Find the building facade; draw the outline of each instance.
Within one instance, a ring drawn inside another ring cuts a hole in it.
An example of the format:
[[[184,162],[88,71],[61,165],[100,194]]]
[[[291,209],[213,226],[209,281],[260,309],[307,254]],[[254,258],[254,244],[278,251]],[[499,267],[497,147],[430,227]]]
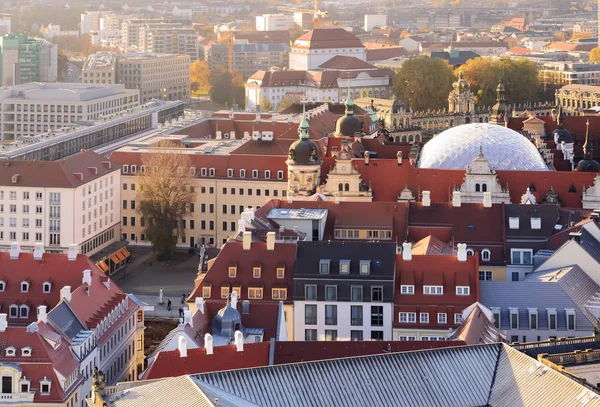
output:
[[[297,38],[291,48],[290,55],[290,70],[318,70],[321,65],[337,55],[342,55],[357,58],[366,62],[366,50],[359,38],[341,28],[333,29],[315,29]]]
[[[280,14],[264,14],[256,17],[256,31],[271,31],[288,30],[294,27],[295,23],[294,23],[292,15]]]
[[[10,86],[32,82],[55,82],[57,79],[57,56],[58,48],[56,44],[53,44],[43,39],[35,38],[29,38],[27,33],[22,33],[18,34],[7,34],[0,37],[0,86]]]

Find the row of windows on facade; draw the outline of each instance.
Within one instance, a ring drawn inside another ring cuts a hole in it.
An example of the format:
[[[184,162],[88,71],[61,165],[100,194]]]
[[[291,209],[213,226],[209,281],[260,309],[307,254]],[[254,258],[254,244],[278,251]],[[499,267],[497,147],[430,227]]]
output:
[[[96,182],[93,183],[93,192],[97,192],[98,189],[102,190],[103,186],[103,183],[101,179],[100,181]],[[104,187],[107,188],[110,181],[111,186],[113,183],[113,176],[111,175],[108,179],[108,177],[104,179]],[[92,184],[89,184],[87,188],[87,194],[90,195],[92,194]],[[86,189],[84,186],[82,189],[82,196],[85,197],[86,195]],[[112,189],[111,191],[111,198],[112,196]],[[105,197],[107,198],[106,195],[105,193]]]
[[[252,267],[253,273],[253,278],[261,278],[262,274],[262,266],[256,266]],[[228,268],[228,274],[229,278],[236,278],[238,270],[238,266],[231,266],[229,267]],[[277,267],[276,270],[276,275],[277,279],[284,279],[285,277],[285,267]]]
[[[49,245],[60,245],[60,233],[49,233]],[[8,234],[8,240],[12,242],[17,241],[17,232],[11,231]],[[30,236],[29,232],[21,232],[21,242],[27,242],[30,240]],[[39,233],[35,233],[35,242],[43,242],[43,237],[42,233],[37,232]],[[5,236],[4,231],[0,231],[0,240],[4,240]]]
[[[399,312],[398,322],[401,323],[413,324],[417,322],[417,312]],[[419,313],[419,323],[424,324],[430,324],[430,313]],[[437,313],[437,324],[447,324],[447,313]],[[460,324],[463,322],[463,318],[462,313],[454,313],[454,324]]]
[[[49,192],[49,203],[55,203],[60,204],[61,192]],[[10,200],[14,200],[18,199],[18,195],[17,191],[8,191],[8,197]],[[21,198],[23,200],[30,200],[31,195],[29,191],[22,191]],[[43,192],[35,192],[35,200],[43,200]],[[0,190],[0,200],[5,200],[5,191]],[[13,178],[13,182],[17,182],[19,175],[15,175]]]
[[[82,244],[80,249],[82,254],[86,254],[100,246],[101,246],[115,238],[115,234],[114,227],[110,229],[103,232],[99,235],[93,238]]]
[[[318,333],[317,329],[305,329],[305,341],[318,341]],[[338,341],[338,330],[325,330],[323,341]],[[350,330],[350,341],[364,341],[364,334],[362,330]],[[370,331],[370,340],[384,340],[384,335],[383,331],[375,330]]]
[[[103,202],[103,194],[101,193],[99,194],[94,196],[93,199],[93,205],[96,205]],[[87,207],[88,209],[92,207],[92,198],[88,198],[87,203]],[[104,199],[107,200],[109,199],[109,191],[105,191],[104,195]],[[84,210],[85,212],[86,207],[86,203],[85,199],[83,200],[82,201],[82,210]],[[114,197],[113,196],[113,191],[111,188],[110,193],[110,198]],[[108,212],[108,208],[105,203],[105,207]],[[111,202],[111,210],[112,208],[112,200]],[[101,204],[100,207],[102,206]]]
[[[20,284],[20,292],[23,293],[27,293],[30,291],[31,287],[31,283],[27,281],[22,281]],[[50,293],[52,287],[52,283],[50,282],[45,282],[41,284],[43,293]],[[5,292],[5,291],[7,287],[7,282],[0,280],[0,292]]]
[[[517,308],[509,308],[509,325],[510,329],[530,329],[532,330],[539,329],[539,317],[537,309],[528,309],[528,327],[521,327],[519,320],[519,313]],[[567,324],[567,330],[576,330],[576,315],[574,309],[565,309],[566,320]],[[557,309],[547,309],[548,316],[547,325],[549,330],[557,330]],[[501,328],[501,315],[500,310],[493,308],[492,310],[494,317],[494,324],[497,328]]]
[[[321,259],[319,263],[319,274],[330,274],[331,264],[331,259]],[[339,275],[349,275],[351,260],[344,260],[339,260]],[[359,260],[359,271],[361,275],[369,275],[371,262],[370,260]]]
[[[222,187],[222,195],[227,195],[229,190],[229,195],[236,195],[236,190],[238,195],[245,195],[245,188],[233,188]],[[201,195],[206,193],[213,194],[215,193],[215,187],[208,187],[201,186],[200,191]],[[254,193],[254,189],[248,187],[246,194],[251,197]],[[261,196],[263,190],[259,188],[256,188],[255,193],[256,196]],[[264,196],[270,196],[271,189],[264,189]],[[273,189],[273,197],[279,197],[279,190]],[[130,186],[130,190],[135,191],[136,189],[136,184],[131,183]],[[287,190],[281,190],[281,196],[285,197],[287,194]],[[189,186],[190,192],[195,193],[195,186]],[[123,190],[128,190],[128,184],[123,182]],[[194,204],[191,203],[190,212],[194,212]],[[205,212],[206,205],[202,203],[202,212]],[[131,209],[135,209],[135,204],[132,200]],[[215,210],[211,203],[211,214]],[[223,209],[223,213],[227,214],[227,209]],[[127,209],[126,204],[124,204],[122,209]],[[143,190],[143,186],[140,186],[140,190]]]
[[[200,230],[215,230],[215,221],[210,221],[200,220]],[[136,218],[123,216],[122,219],[122,226],[136,227]],[[229,222],[230,230],[231,232],[235,232],[237,230],[237,226],[236,222]],[[195,226],[196,224],[194,220],[189,220],[189,230],[195,230]],[[222,225],[222,231],[228,231],[228,222],[223,220]],[[182,220],[181,223],[183,229],[188,229],[186,220]],[[142,216],[140,219],[140,226],[145,228],[145,220]],[[181,243],[186,243],[186,237],[184,234],[181,238]],[[136,240],[136,234],[132,232],[131,236],[133,236],[130,240]],[[143,232],[141,235],[141,240],[145,242],[145,235]],[[127,240],[127,235],[125,232],[123,235],[123,240]],[[111,217],[112,220],[112,214]]]
[[[511,257],[511,264],[516,265],[529,265],[533,264],[533,249],[510,249]],[[481,260],[486,262],[491,260],[491,250],[487,249],[483,249],[481,252]],[[467,248],[467,255],[472,256],[476,253],[472,248]],[[482,279],[481,274],[480,275],[480,279]]]
[[[427,285],[423,285],[423,294],[428,295],[444,295],[444,286]],[[455,294],[458,296],[466,296],[470,295],[470,286],[455,286]],[[401,295],[411,295],[415,294],[415,285],[401,285],[400,290]]]
[[[335,285],[324,285],[324,295],[325,301],[338,301],[338,287]],[[318,297],[318,286],[315,284],[307,284],[305,287],[305,301],[316,301]],[[364,300],[363,291],[363,286],[351,286],[350,295],[350,300],[354,302],[360,302]],[[371,286],[370,299],[373,302],[383,302],[383,286]]]
[[[370,322],[371,327],[384,327],[384,321],[383,306],[371,306],[370,311],[371,315]],[[304,313],[305,311],[305,325],[317,325],[318,321],[318,312],[317,305],[313,304],[305,304]],[[325,305],[324,310],[324,317],[325,325],[338,325],[338,318],[337,305]],[[364,326],[363,311],[364,306],[360,305],[351,306],[351,326]]]
[[[335,239],[359,239],[361,238],[359,230],[335,229],[334,234]],[[366,239],[378,239],[391,240],[392,236],[392,230],[366,230]]]
[[[7,374],[0,376],[0,394],[13,394],[13,376]],[[51,389],[51,379],[45,377],[39,381],[40,387],[39,386],[40,391],[39,395],[44,396],[49,396]],[[24,377],[19,379],[19,389],[21,393],[29,393],[31,390],[31,379]],[[7,348],[7,356],[15,356],[13,355],[9,355],[8,352],[9,348]]]
[[[128,165],[126,164],[122,166],[122,172],[125,174],[133,174],[137,173],[138,167],[137,165]],[[204,176],[216,177],[216,168],[200,168],[200,176]],[[190,176],[197,176],[197,167],[189,167],[188,174]],[[271,170],[264,170],[263,174],[263,178],[267,179],[271,179]],[[258,179],[260,171],[257,169],[253,169],[251,173],[253,178]],[[277,170],[277,179],[283,180],[284,176],[284,170]],[[239,178],[246,178],[246,169],[239,169]],[[234,177],[234,169],[228,168],[227,171],[227,177],[231,178]],[[146,173],[146,165],[140,165],[139,170],[142,174]],[[178,167],[177,170],[178,175],[184,175],[184,167]]]
[[[101,229],[105,226],[107,226],[113,222],[113,215],[111,212],[110,217],[105,215],[104,220],[100,217],[98,222],[94,222],[93,225],[93,230],[94,234],[97,231],[98,227]],[[82,229],[82,238],[84,238],[88,235],[92,234],[92,224],[87,225],[87,234],[86,233],[86,229],[84,226]],[[82,216],[85,218],[85,215]],[[89,216],[88,214],[88,218],[89,220]],[[110,222],[109,224],[109,220],[110,218]]]
[[[235,285],[231,288],[227,285],[221,287],[221,298],[225,299],[229,297],[232,292],[237,292],[238,298],[242,298],[242,285]],[[260,287],[249,287],[247,290],[247,299],[263,299],[264,288]],[[271,295],[273,300],[287,300],[287,288],[272,288]],[[202,294],[203,298],[210,298],[211,296],[212,288],[209,286],[203,286]]]

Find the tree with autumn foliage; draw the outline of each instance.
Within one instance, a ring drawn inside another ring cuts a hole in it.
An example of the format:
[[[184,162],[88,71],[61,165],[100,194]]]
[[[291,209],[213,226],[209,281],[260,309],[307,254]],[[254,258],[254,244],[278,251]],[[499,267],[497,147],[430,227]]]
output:
[[[596,63],[600,62],[600,48],[598,47],[596,47],[592,49],[589,56],[589,62]]]
[[[211,72],[209,79],[210,89],[209,93],[212,101],[223,105],[227,103],[230,107],[234,103],[238,105],[240,109],[245,107],[245,92],[243,76],[240,71],[234,71],[233,74],[222,68],[217,68]]]
[[[141,159],[145,170],[138,172],[136,183],[139,187],[138,195],[140,199],[140,203],[138,211],[145,221],[144,232],[147,238],[152,244],[152,248],[158,259],[169,259],[173,252],[179,239],[184,236],[183,219],[188,213],[190,205],[194,201],[195,195],[189,186],[192,180],[190,174],[191,161],[188,155],[168,151],[174,146],[164,144],[151,150]]]
[[[194,96],[203,95],[207,95],[210,90],[209,76],[210,78],[210,70],[208,65],[208,61],[204,60],[197,60],[190,64],[190,80],[191,84],[192,92]]]

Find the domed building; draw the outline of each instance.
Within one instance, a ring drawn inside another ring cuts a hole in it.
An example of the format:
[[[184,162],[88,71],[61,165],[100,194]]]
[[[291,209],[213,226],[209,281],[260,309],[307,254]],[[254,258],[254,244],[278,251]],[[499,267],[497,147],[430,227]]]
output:
[[[469,166],[482,150],[489,163],[490,167],[496,170],[514,170],[547,171],[548,167],[536,147],[524,136],[510,129],[493,124],[481,123],[460,125],[444,131],[425,144],[422,150],[418,167],[423,168],[456,169],[465,169]]]
[[[345,104],[345,115],[339,118],[336,123],[336,129],[334,135],[336,137],[361,137],[364,135],[363,130],[363,124],[361,120],[356,116],[354,116],[354,103],[349,95]]]
[[[317,187],[320,183],[320,178],[321,162],[319,151],[319,146],[309,138],[309,124],[305,116],[298,127],[299,139],[290,146],[286,163],[288,167],[288,195],[292,196],[297,195],[306,196],[310,196],[315,193]]]
[[[586,135],[585,142],[583,146],[584,158],[578,162],[575,171],[584,172],[600,172],[600,164],[593,159],[593,154],[592,145],[589,139],[589,120],[587,120],[586,125]]]
[[[505,89],[504,85],[501,80],[498,85],[496,90],[497,96],[497,100],[496,104],[492,108],[490,114],[490,123],[501,125],[504,125],[504,122],[508,119],[510,112],[509,108],[506,102],[505,95]]]

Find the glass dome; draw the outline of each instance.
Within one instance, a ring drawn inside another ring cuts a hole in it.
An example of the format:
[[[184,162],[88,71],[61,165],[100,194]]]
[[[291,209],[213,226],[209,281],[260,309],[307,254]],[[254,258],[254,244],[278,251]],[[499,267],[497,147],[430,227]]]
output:
[[[460,169],[464,169],[472,164],[473,159],[478,155],[480,146],[490,166],[498,170],[518,170],[547,171],[548,167],[536,147],[524,136],[510,129],[497,125],[486,123],[475,123],[453,127],[437,135],[424,145],[419,162],[419,168]]]

